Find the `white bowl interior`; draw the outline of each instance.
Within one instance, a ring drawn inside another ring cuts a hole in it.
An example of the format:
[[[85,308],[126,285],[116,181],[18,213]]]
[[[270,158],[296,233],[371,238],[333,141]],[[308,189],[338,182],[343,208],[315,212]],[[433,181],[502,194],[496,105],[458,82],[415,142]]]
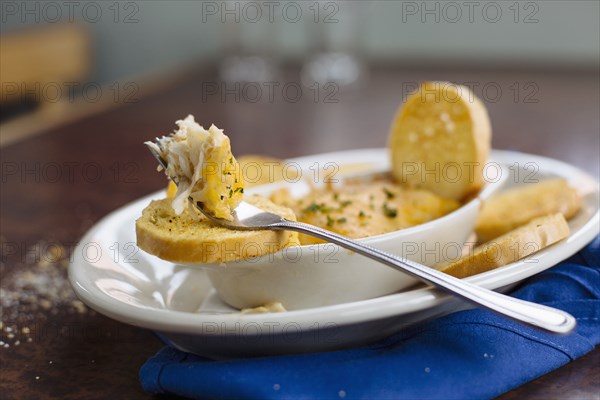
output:
[[[286,309],[291,310],[345,303],[377,297],[400,291],[420,282],[411,276],[332,244],[318,244],[294,247],[260,257],[221,264],[187,264],[196,267],[206,268],[208,276],[220,297],[228,304],[237,308],[252,308],[271,302],[281,302]],[[483,199],[490,195],[502,185],[503,179],[486,185],[479,195],[456,210],[440,218],[414,227],[361,239],[360,241],[387,252],[405,257],[414,261],[431,266],[460,257],[465,243],[472,232]],[[363,152],[345,152],[329,154],[326,159],[328,163],[336,163],[343,170],[345,164],[359,163],[372,166],[370,172],[386,171],[389,167],[387,159],[381,157],[381,151]],[[310,185],[300,179],[296,182],[280,182],[251,188],[248,193],[268,196],[275,190],[286,188],[297,198],[310,192]],[[323,156],[318,156],[313,160],[298,163],[304,174],[311,174]]]

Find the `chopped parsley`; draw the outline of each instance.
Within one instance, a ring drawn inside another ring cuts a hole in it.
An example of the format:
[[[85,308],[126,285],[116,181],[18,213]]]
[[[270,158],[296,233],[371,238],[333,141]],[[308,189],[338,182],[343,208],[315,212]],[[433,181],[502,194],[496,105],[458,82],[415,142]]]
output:
[[[317,212],[328,213],[332,210],[331,208],[326,206],[325,203],[318,204],[314,202],[312,202],[309,206],[304,209],[303,212],[308,213],[313,212]]]
[[[326,226],[331,227],[332,227],[335,221],[333,218],[328,215],[327,216],[327,221]]]
[[[387,203],[384,203],[383,206],[383,211],[385,216],[389,218],[393,218],[397,217],[397,209],[388,207]]]
[[[386,195],[388,199],[393,199],[395,196],[395,194],[386,188],[384,186],[383,190]]]
[[[358,216],[361,218],[363,218],[367,215],[363,212],[365,211],[360,210],[362,211],[359,211]]]
[[[340,203],[341,207],[345,207],[353,203],[352,202],[351,200],[346,200],[341,202]]]
[[[302,211],[309,213],[310,212],[316,212],[320,210],[321,208],[321,206],[314,202],[307,207]]]
[[[344,217],[340,218],[336,221],[339,223],[343,223],[347,222],[347,219]]]

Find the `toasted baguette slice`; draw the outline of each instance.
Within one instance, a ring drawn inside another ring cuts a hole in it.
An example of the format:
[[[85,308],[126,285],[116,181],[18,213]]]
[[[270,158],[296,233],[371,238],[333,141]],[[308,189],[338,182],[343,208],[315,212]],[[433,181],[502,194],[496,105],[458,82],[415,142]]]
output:
[[[426,82],[413,94],[406,101],[397,114],[391,126],[389,141],[393,175],[396,180],[411,187],[427,189],[443,197],[460,200],[480,189],[484,185],[483,170],[491,147],[491,126],[485,106],[467,87],[445,82]]]
[[[476,232],[481,242],[486,242],[528,222],[533,219],[546,215],[561,212],[567,220],[572,217],[581,208],[581,199],[576,190],[568,185],[565,180],[559,178],[546,180],[533,184],[522,185],[499,194],[489,199],[483,206],[476,225]]]
[[[564,217],[560,212],[540,218],[535,219],[525,225],[505,234],[492,241],[476,247],[471,254],[464,256],[455,262],[437,267],[441,271],[459,278],[463,278],[499,267],[517,261],[569,236],[570,230]]]
[[[252,231],[237,231],[214,225],[204,215],[188,206],[181,215],[176,215],[171,205],[172,198],[153,201],[143,210],[142,215],[136,222],[136,234],[138,246],[145,251],[162,259],[174,262],[187,263],[219,263],[259,256],[277,251],[284,247],[299,244],[297,232],[260,230]],[[249,203],[292,220],[296,219],[294,214],[290,209],[278,206],[266,199],[258,196],[251,196],[245,199]]]

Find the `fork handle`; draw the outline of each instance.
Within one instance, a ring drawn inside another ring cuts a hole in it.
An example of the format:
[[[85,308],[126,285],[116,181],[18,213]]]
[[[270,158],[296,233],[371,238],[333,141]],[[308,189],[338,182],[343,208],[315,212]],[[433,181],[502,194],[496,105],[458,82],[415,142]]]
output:
[[[422,280],[470,302],[515,320],[544,329],[551,332],[562,334],[567,334],[575,328],[577,320],[571,315],[561,310],[507,296],[478,286],[418,263],[377,249],[354,240],[315,226],[295,221],[284,220],[269,226],[271,229],[295,231],[314,236],[358,253]]]

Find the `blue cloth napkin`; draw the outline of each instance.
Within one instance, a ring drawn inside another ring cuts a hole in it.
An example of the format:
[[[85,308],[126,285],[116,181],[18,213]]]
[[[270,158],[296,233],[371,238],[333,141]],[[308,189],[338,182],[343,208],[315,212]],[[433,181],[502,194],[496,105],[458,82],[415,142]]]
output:
[[[151,393],[169,393],[191,398],[228,399],[342,398],[349,399],[454,399],[491,398],[543,375],[591,351],[600,341],[600,236],[570,259],[527,280],[512,296],[562,309],[577,317],[577,331],[567,336],[553,335],[515,323],[484,310],[476,309],[457,312],[406,330],[369,346],[332,352],[222,361],[215,361],[182,352],[167,346],[142,365],[140,377],[144,390]]]

